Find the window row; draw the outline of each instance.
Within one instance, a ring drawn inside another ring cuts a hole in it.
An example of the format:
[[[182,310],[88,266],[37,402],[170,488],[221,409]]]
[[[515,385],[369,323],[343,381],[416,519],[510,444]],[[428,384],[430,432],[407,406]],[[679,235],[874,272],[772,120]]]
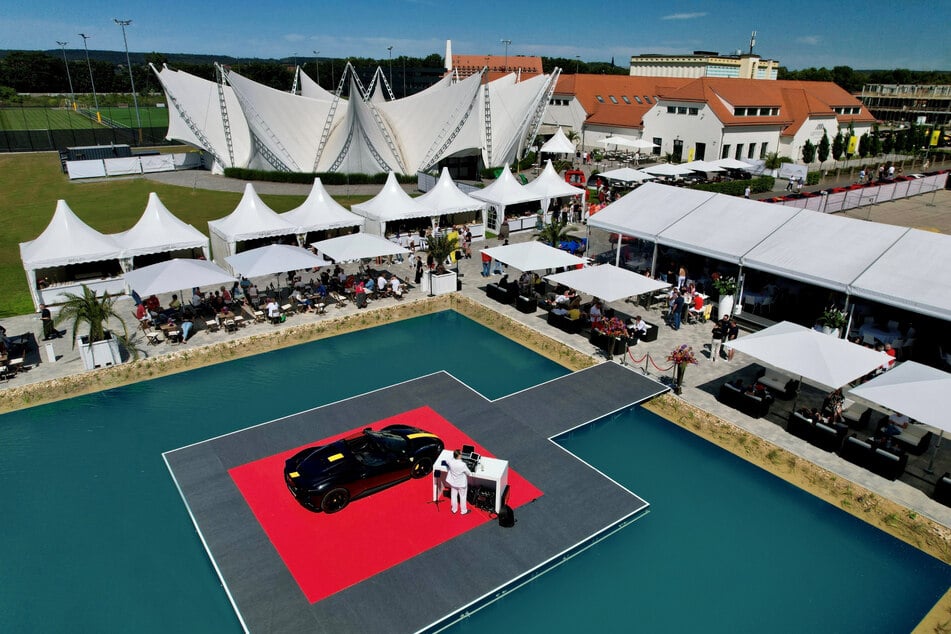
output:
[[[834,112],[840,115],[851,115],[860,114],[862,108],[858,107],[833,107]]]
[[[683,114],[695,116],[699,114],[699,107],[675,106],[667,106],[667,114]]]
[[[649,105],[653,105],[652,98],[646,95],[642,97],[634,95],[633,98],[636,103],[640,105],[648,104]],[[621,95],[621,99],[626,105],[631,105],[631,98],[625,95]],[[613,95],[607,95],[612,104],[618,105],[619,103],[618,98]],[[602,95],[595,95],[598,102],[601,103],[607,103]],[[654,97],[655,101],[658,98]]]
[[[734,116],[779,116],[779,107],[745,107],[743,108],[734,108]]]
[[[735,151],[732,157],[737,160],[749,159],[753,159],[757,158],[757,145],[759,145],[758,159],[765,159],[768,152],[768,143],[764,143],[759,144],[755,143],[746,144],[740,143],[735,145]],[[731,144],[724,144],[722,148],[721,158],[731,158]]]

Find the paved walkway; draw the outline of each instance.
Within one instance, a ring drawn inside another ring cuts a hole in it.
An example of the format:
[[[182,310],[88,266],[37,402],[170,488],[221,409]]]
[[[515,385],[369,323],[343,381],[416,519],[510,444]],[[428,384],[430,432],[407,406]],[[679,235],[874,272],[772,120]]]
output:
[[[632,358],[641,360],[637,368],[658,379],[669,380],[670,373],[657,369],[669,367],[665,356],[675,347],[686,342],[702,354],[701,363],[687,370],[683,399],[871,490],[951,527],[951,509],[928,498],[935,477],[924,472],[929,456],[912,457],[906,475],[896,482],[890,482],[786,433],[779,418],[752,419],[718,402],[715,397],[720,384],[733,376],[751,380],[758,368],[752,360],[738,353],[733,362],[709,360],[710,325],[685,326],[675,332],[663,325],[658,309],[647,310],[623,301],[612,304],[617,311],[629,314],[641,313],[649,322],[661,324],[658,341],[638,345],[631,349]],[[486,298],[478,251],[483,244],[475,243],[473,259],[461,261],[462,294],[586,354],[602,358],[602,354],[581,335],[571,335],[547,325],[544,312],[524,314]],[[910,220],[951,234],[951,192],[941,191],[912,199],[884,204],[872,210],[874,220],[904,225]],[[149,356],[158,355],[264,333],[302,323],[354,313],[358,310],[351,304],[341,308],[330,308],[326,316],[306,314],[294,316],[283,325],[251,324],[236,334],[199,330],[187,344],[147,346],[139,334],[142,350]],[[5,387],[64,377],[84,371],[77,352],[67,338],[51,341],[58,361],[49,363],[41,340],[42,363],[5,383]],[[39,339],[41,333],[40,322],[35,315],[3,319],[8,335],[32,333]],[[939,452],[934,470],[938,474],[951,470],[951,453],[946,442]],[[120,312],[128,317],[130,332],[135,332],[131,299],[120,299]],[[412,269],[408,262],[390,265],[389,269],[411,279]],[[393,305],[396,300],[382,300],[371,303],[369,311]],[[823,395],[806,390],[804,400],[814,404]],[[528,231],[512,235],[515,242],[532,239]],[[418,289],[408,292],[405,302],[421,297],[423,293]],[[262,290],[270,280],[260,278],[257,282]],[[656,365],[642,359],[648,352]],[[304,187],[280,185],[284,194],[291,187]],[[235,181],[220,180],[230,187]],[[634,365],[629,357],[625,362]]]

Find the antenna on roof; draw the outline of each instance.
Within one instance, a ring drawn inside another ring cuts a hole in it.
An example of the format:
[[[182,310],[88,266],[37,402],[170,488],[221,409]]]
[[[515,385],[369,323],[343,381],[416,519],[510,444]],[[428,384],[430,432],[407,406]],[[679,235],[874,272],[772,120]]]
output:
[[[756,31],[754,30],[751,35],[750,42],[749,54],[751,55],[753,54],[753,50],[756,42],[755,37],[756,39]]]

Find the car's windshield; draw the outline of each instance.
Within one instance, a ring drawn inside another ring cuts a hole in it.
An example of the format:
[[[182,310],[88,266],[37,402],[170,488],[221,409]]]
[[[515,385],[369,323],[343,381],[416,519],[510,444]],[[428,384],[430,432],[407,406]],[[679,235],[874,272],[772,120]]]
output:
[[[380,450],[387,453],[398,454],[405,453],[407,446],[407,441],[401,437],[388,432],[376,431],[367,431],[366,434]]]

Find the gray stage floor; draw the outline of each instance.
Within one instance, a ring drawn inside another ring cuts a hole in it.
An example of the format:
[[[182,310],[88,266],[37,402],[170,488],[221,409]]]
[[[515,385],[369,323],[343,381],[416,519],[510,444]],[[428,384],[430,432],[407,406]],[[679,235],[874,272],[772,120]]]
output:
[[[407,632],[436,630],[491,602],[537,573],[562,561],[563,556],[593,543],[639,517],[649,504],[550,441],[551,437],[643,401],[667,389],[628,367],[605,363],[491,402],[447,374],[439,373],[165,453],[165,459],[206,548],[245,629],[255,632]],[[229,475],[228,469],[426,405],[509,464],[545,494],[516,510],[517,525],[507,530],[490,521],[314,604],[306,599]],[[464,569],[465,575],[443,574]]]

